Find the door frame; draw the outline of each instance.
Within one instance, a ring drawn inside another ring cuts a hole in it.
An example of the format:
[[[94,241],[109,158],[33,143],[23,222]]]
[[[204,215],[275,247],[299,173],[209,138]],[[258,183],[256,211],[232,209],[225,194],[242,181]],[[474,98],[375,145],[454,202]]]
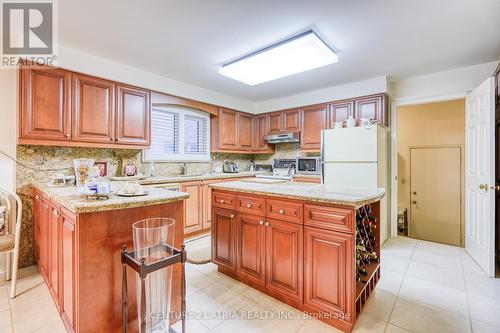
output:
[[[396,98],[391,101],[390,120],[390,137],[391,135],[390,144],[391,173],[390,184],[391,189],[390,220],[391,229],[390,232],[390,237],[397,237],[398,199],[398,167],[397,158],[398,160],[397,115],[398,107],[403,106],[424,104],[437,102],[441,102],[462,99],[466,99],[468,92],[423,98]],[[466,128],[464,124],[464,134],[466,130]]]
[[[411,149],[421,149],[444,148],[459,148],[460,154],[460,247],[465,247],[465,239],[464,235],[465,231],[464,218],[464,193],[465,175],[464,171],[465,167],[464,151],[465,145],[455,144],[447,144],[443,145],[422,145],[410,146],[408,147],[409,153],[409,158],[410,174],[406,176],[410,179],[409,183],[410,191],[412,179],[411,174]],[[410,237],[411,215],[412,208],[411,199],[411,194],[408,199],[408,237]]]

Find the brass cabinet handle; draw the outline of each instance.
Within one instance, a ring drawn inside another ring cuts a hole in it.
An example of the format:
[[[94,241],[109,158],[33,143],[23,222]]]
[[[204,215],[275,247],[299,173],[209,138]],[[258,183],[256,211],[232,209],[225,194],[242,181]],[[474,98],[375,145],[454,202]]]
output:
[[[35,199],[38,200],[40,200],[40,196],[39,195],[35,195]]]
[[[60,212],[56,210],[53,210],[53,214],[54,216],[59,217],[60,216]]]
[[[260,221],[259,224],[259,225],[263,225],[264,223],[264,221]]]
[[[252,204],[250,203],[249,203],[245,206],[248,208],[252,208]]]
[[[270,223],[269,225],[269,222],[266,222],[265,225],[267,227],[269,227]]]
[[[493,187],[491,188],[496,191],[500,191],[500,185],[496,184],[498,185],[496,185]]]
[[[226,202],[222,199],[221,198],[220,203],[224,204],[222,203],[224,203]]]
[[[69,134],[65,134],[66,139],[67,138],[70,138],[72,136]]]
[[[480,190],[488,191],[488,184],[480,184],[479,187]]]
[[[232,219],[236,216],[233,214],[231,214],[230,217]]]
[[[282,209],[280,209],[279,212],[280,214],[284,214],[284,210]]]

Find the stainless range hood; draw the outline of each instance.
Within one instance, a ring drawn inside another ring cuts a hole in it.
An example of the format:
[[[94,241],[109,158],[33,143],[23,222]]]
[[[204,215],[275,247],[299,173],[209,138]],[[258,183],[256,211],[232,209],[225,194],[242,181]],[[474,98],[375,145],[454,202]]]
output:
[[[265,139],[269,144],[284,143],[294,143],[299,142],[299,133],[294,132],[290,132],[288,133],[284,133],[269,135],[265,137]]]

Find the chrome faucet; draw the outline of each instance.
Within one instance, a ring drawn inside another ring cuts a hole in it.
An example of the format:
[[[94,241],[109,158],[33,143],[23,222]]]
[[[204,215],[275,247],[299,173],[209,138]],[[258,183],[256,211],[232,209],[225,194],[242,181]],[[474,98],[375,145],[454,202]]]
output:
[[[188,166],[186,162],[183,162],[183,165],[181,167],[181,175],[185,176],[186,175],[188,174]]]

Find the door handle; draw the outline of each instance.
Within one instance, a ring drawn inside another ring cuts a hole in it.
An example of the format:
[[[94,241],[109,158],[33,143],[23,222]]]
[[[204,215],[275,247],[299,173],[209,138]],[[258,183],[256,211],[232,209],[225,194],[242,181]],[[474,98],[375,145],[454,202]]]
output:
[[[412,201],[412,204],[416,205],[417,203],[417,201]]]
[[[493,187],[491,187],[491,189],[496,191],[500,191],[500,184],[498,184]]]
[[[480,190],[488,191],[488,184],[480,184],[479,187]]]

